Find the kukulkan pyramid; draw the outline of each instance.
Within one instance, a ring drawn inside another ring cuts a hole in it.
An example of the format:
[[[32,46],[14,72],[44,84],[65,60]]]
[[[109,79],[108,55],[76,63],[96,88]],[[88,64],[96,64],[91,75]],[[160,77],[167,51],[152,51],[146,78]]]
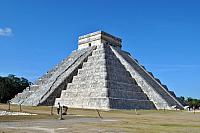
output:
[[[11,100],[11,103],[34,106],[43,105],[58,105],[58,102],[63,105],[73,108],[103,109],[171,109],[176,106],[178,108],[183,108],[183,107],[176,98],[175,94],[167,89],[166,85],[162,85],[160,81],[154,77],[152,73],[147,71],[144,67],[140,65],[136,59],[132,58],[128,52],[122,50],[121,39],[111,35],[102,31],[98,31],[86,35],[80,36],[78,42],[78,49],[74,51],[65,59],[51,70],[38,79],[35,83]]]

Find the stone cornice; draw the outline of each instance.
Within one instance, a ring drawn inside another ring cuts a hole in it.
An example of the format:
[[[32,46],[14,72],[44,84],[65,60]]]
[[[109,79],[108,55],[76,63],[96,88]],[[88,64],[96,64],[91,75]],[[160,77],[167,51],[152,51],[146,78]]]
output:
[[[122,40],[119,38],[111,35],[103,31],[97,31],[92,33],[91,33],[81,36],[79,36],[78,44],[80,45],[86,43],[102,39],[103,40],[108,41],[119,46],[121,46],[121,44]]]
[[[120,41],[118,42],[122,42],[123,41],[119,38],[107,33],[103,31],[98,31],[84,35],[78,37],[80,38],[77,39],[81,40],[82,39],[91,37],[99,34],[107,36],[114,39],[115,40]]]

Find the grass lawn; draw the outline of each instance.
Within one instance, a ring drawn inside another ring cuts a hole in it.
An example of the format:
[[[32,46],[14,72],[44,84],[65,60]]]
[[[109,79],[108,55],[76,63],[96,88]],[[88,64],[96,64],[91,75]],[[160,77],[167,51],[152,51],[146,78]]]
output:
[[[120,110],[104,111],[100,111],[100,115],[104,118],[100,119],[96,110],[70,109],[68,111],[68,116],[63,116],[65,120],[58,120],[59,116],[56,115],[56,107],[53,110],[54,115],[50,115],[51,113],[51,107],[46,106],[32,107],[22,106],[22,111],[24,112],[35,113],[39,115],[33,116],[0,116],[0,133],[13,132],[30,132],[129,132],[142,133],[146,132],[151,133],[200,133],[200,113],[195,114],[191,112],[183,111],[174,111],[152,110],[137,110],[137,115],[135,110]],[[0,104],[0,110],[8,110],[8,105],[4,104]],[[19,111],[19,106],[11,105],[11,111]]]

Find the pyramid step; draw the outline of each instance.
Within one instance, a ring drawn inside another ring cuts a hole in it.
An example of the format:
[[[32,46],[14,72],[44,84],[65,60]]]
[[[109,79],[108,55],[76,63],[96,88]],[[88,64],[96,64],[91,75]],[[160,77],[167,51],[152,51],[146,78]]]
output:
[[[100,66],[96,65],[98,66],[83,67],[83,68],[78,70],[78,76],[91,75],[95,74],[99,74],[109,72],[111,76],[112,75],[113,76],[120,75],[120,74],[124,76],[131,77],[131,75],[125,70],[121,68],[114,67],[108,66],[107,67],[103,66]]]
[[[131,99],[136,101],[141,100],[139,101],[149,102],[147,96],[143,93],[141,89],[135,82],[130,75],[117,58],[113,56],[112,52],[109,50],[105,50],[105,57],[97,54],[98,55],[93,55],[88,58],[87,62],[84,62],[82,67],[83,68],[78,70],[78,75],[73,77],[72,83],[68,84],[66,91],[62,91],[61,98],[56,100],[59,100],[64,104],[72,105],[72,107],[76,107],[77,104],[81,107],[85,106],[86,107],[90,108],[92,107],[87,105],[89,104],[84,105],[82,104],[87,103],[92,99],[101,99],[102,97],[107,98],[105,97],[110,97],[113,99]],[[97,51],[102,51],[97,49],[98,50],[93,51],[93,53],[97,53]],[[80,101],[76,101],[77,98]],[[109,104],[108,102],[107,105]]]
[[[99,80],[106,79],[107,75],[106,77],[106,73],[102,73],[101,75],[92,75],[94,76],[89,75],[79,76],[75,76],[73,77],[73,81],[72,82],[84,81],[89,80]]]
[[[125,76],[127,75],[122,75],[122,74],[117,76],[117,74],[113,73],[111,73],[107,75],[106,79],[111,81],[122,82],[131,84],[135,84],[134,83],[131,77]]]
[[[58,101],[63,107],[63,105],[67,106],[71,108],[82,108],[99,109],[111,109],[109,108],[118,109],[155,109],[154,103],[148,100],[142,100],[132,99],[116,98],[108,97],[110,98],[98,97],[82,97],[80,98],[68,98],[64,99],[58,98],[56,100],[55,105],[58,105]]]
[[[119,74],[113,73],[112,73],[108,75],[107,74],[106,72],[99,72],[101,73],[96,73],[90,74],[92,73],[86,73],[83,75],[84,74],[78,75],[73,77],[73,81],[71,82],[76,82],[76,83],[81,81],[100,80],[104,79],[107,80],[111,80],[116,82],[120,82],[129,83],[129,84],[133,83],[132,78],[127,76],[127,75],[124,74],[124,75],[121,74],[120,76],[116,76]]]
[[[34,106],[39,105],[44,103],[49,105],[53,103],[48,103],[48,101],[50,102],[54,102],[52,99],[51,95],[55,93],[61,93],[56,91],[62,91],[60,90],[65,89],[65,85],[63,84],[67,81],[66,80],[70,75],[71,74],[75,72],[88,56],[90,56],[90,55],[95,48],[96,47],[90,47],[85,49],[85,52],[80,51],[76,51],[76,55],[68,60],[61,66],[60,66],[51,78],[49,78],[47,84],[45,84],[41,85],[39,89],[34,93],[27,98],[23,103],[25,105],[30,105]],[[49,100],[47,99],[50,98]]]
[[[96,60],[106,59],[105,58],[105,54],[101,54],[103,55],[95,55],[88,57],[88,61],[90,62]]]
[[[88,89],[97,88],[101,88],[106,87],[106,83],[104,82],[103,82],[99,84],[94,83],[88,84],[87,83],[75,84],[74,83],[70,84],[67,85],[67,90],[71,91],[72,90],[76,90],[77,88],[84,89],[90,88]]]
[[[117,90],[127,91],[138,92],[142,92],[141,88],[139,86],[131,84],[128,84],[120,82],[115,82],[114,84],[114,81],[108,81],[108,83],[104,82],[100,82],[97,84],[96,82],[86,83],[85,82],[80,84],[74,83],[72,83],[68,84],[67,89],[67,91],[79,91],[83,90],[88,89],[92,90],[93,88],[96,89],[104,87],[106,87]]]
[[[156,109],[152,101],[147,100],[143,100],[127,99],[113,98],[109,98],[110,106],[111,108],[118,109]]]
[[[83,79],[82,77],[82,82],[88,83],[86,84],[94,83],[98,83],[105,82],[105,78],[102,78],[98,77],[100,78],[95,78],[91,80],[86,79],[87,78],[89,77],[85,77],[85,79],[83,82],[84,77]],[[74,77],[72,83],[75,84],[79,84],[81,81],[79,78],[80,77]],[[103,77],[103,76],[102,75],[102,77]]]
[[[61,97],[65,97],[69,98],[74,97],[80,98],[81,97],[105,97],[122,98],[131,99],[144,100],[148,100],[147,96],[142,92],[135,92],[129,91],[117,90],[109,89],[109,93],[107,90],[107,88],[101,89],[103,88],[91,88],[90,90],[86,90],[85,92],[85,89],[77,88],[76,91],[72,90],[74,91],[66,90],[61,92],[63,93]]]
[[[83,68],[85,67],[89,68],[87,67],[99,65],[100,66],[105,66],[106,64],[105,59],[101,59],[103,60],[99,60],[92,62],[84,62],[83,64]]]
[[[22,93],[18,93],[15,97],[16,98],[11,99],[11,104],[20,104],[29,96],[34,92],[28,91],[23,91]]]
[[[147,73],[146,71],[145,73],[143,69],[139,69],[139,68],[138,66],[137,72],[141,74],[143,78],[147,81],[147,83],[151,85],[151,87],[153,87],[159,95],[161,95],[163,99],[167,101],[169,105],[170,104],[172,106],[176,105],[180,107],[178,102],[174,100],[176,99],[174,97],[173,99],[171,95],[170,97],[169,91],[168,93],[166,89],[161,87],[160,82],[157,81],[159,80],[153,79],[155,77],[150,77]],[[131,65],[135,68],[137,67],[136,64],[131,63]],[[130,59],[129,61],[131,61]]]
[[[121,67],[120,68],[116,66],[108,66],[106,67],[108,72],[112,74],[119,74],[119,73],[127,76],[131,77],[131,76],[127,70]]]
[[[38,85],[30,85],[32,86],[28,87],[24,90],[23,91],[22,93],[18,93],[12,100],[11,98],[11,104],[19,104],[23,103],[25,99],[35,92],[39,87]]]
[[[61,96],[59,97],[64,97],[67,92],[67,90],[62,90],[61,92]]]
[[[99,50],[101,49],[96,49],[98,50],[94,50],[92,53],[92,56],[100,55],[105,54],[105,50],[103,49]]]
[[[96,92],[98,96],[98,92],[100,94],[102,92],[108,92],[108,89],[105,87],[100,87],[98,88],[94,87],[92,88],[86,88],[88,89],[82,88],[74,88],[70,90],[70,89],[65,90],[64,92],[67,96],[68,94],[66,93],[80,93],[81,96],[82,93],[86,93],[84,94],[83,94],[84,96],[87,92],[87,95],[90,95],[90,91],[92,93]]]
[[[129,91],[119,90],[113,89],[109,89],[109,97],[118,98],[134,99],[141,100],[148,100],[147,96],[142,92],[137,92]]]
[[[102,97],[107,95],[107,88],[90,88],[90,91],[86,91],[85,89],[79,88],[74,88],[70,90],[69,89],[65,90],[62,90],[61,97],[62,98],[69,97],[67,98],[74,97],[86,97],[90,96],[97,97]]]
[[[31,91],[35,91],[34,92],[39,88],[39,85],[31,85],[30,88],[27,88]]]
[[[101,73],[105,73],[106,71],[106,67],[98,66],[96,66],[92,68],[87,68],[85,67],[81,69],[78,70],[78,74],[76,75],[85,75],[86,73],[90,74]]]
[[[120,50],[113,48],[112,48],[116,55],[121,61],[124,65],[130,72],[132,76],[142,88],[143,90],[147,95],[154,103],[158,109],[169,108],[175,105],[182,109],[182,105],[177,101],[175,97],[170,94],[159,82],[140,65],[126,53]]]
[[[138,92],[142,92],[141,88],[137,85],[131,84],[120,82],[108,81],[107,86],[109,88],[119,90],[127,91]]]
[[[70,98],[74,98],[74,97],[78,98],[83,97],[107,97],[108,95],[107,91],[100,91],[96,89],[97,90],[85,91],[79,91],[75,92],[74,90],[74,92],[70,91],[66,92],[64,96],[65,97]]]
[[[104,53],[105,54],[93,55],[89,57],[88,58],[88,62],[92,62],[98,60],[106,59],[109,60],[113,60],[113,55],[109,55]]]
[[[78,51],[80,52],[74,51],[70,54],[72,55],[70,55],[65,59],[63,60],[52,69],[45,73],[42,77],[38,78],[37,82],[36,80],[35,83],[35,84],[39,85],[44,84],[48,81],[49,77],[50,79],[51,77],[58,69],[64,65],[65,65],[65,63],[73,60],[77,55],[77,54],[81,54],[81,53],[85,52],[85,49],[81,50]]]
[[[83,98],[74,98],[66,99],[56,98],[55,106],[59,105],[58,104],[58,101],[61,105],[62,107],[63,105],[71,108],[81,108],[96,109],[109,109],[109,99],[105,97],[94,98],[90,97],[91,98],[85,97],[87,98],[81,97]]]

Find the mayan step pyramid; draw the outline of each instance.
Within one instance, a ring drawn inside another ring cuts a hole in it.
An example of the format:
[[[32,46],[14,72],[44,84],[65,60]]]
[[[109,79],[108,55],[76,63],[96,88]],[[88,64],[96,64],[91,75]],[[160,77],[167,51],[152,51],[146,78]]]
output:
[[[11,103],[18,104],[35,106],[42,105],[58,105],[58,103],[73,108],[102,109],[173,109],[174,107],[183,108],[176,98],[175,94],[167,89],[168,88],[164,85],[142,66],[138,62],[135,58],[134,60],[129,53],[122,50],[121,39],[111,35],[102,31],[98,31],[86,35],[80,36],[78,42],[78,49],[74,51],[65,59],[51,70],[38,79],[35,83],[11,100]]]

